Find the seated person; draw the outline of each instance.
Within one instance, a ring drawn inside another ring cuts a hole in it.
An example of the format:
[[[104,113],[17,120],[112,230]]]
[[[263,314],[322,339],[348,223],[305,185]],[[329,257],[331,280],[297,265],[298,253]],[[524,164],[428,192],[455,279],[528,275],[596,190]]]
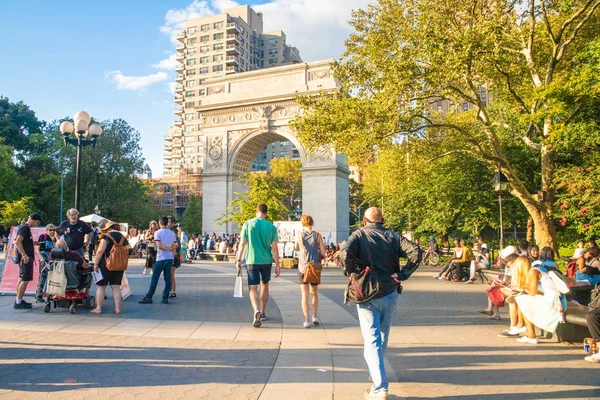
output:
[[[435,238],[431,238],[429,244],[427,251],[423,257],[423,260],[425,260],[430,254],[435,253],[439,254],[439,248]]]
[[[485,244],[483,246],[479,242],[475,246],[474,252],[475,260],[471,261],[470,270],[470,279],[465,283],[469,284],[473,284],[475,280],[475,272],[482,270],[489,269],[491,265],[490,262],[490,255]]]
[[[78,268],[89,268],[89,264],[79,253],[75,251],[71,251],[68,249],[66,241],[61,239],[56,242],[56,248],[58,248],[66,250],[65,261],[69,261],[76,262]]]
[[[574,252],[572,259],[576,260],[583,257],[584,253],[586,249],[584,240],[580,240],[578,243],[577,249]]]
[[[508,246],[500,252],[499,256],[505,268],[505,274],[499,276],[499,279],[491,282],[486,289],[486,294],[488,298],[488,307],[478,312],[487,315],[492,319],[500,320],[499,308],[504,307],[504,303],[507,298],[513,294],[510,290],[511,266],[518,257],[517,251],[514,246]],[[510,328],[505,331],[500,336],[507,337],[519,335],[503,336],[510,330],[515,328],[520,329],[524,327],[524,323],[519,317],[518,310],[514,301],[509,301],[509,313],[511,321]]]
[[[452,261],[449,270],[449,274],[447,279],[454,282],[458,282],[462,280],[467,276],[463,273],[463,269],[470,268],[471,262],[475,260],[475,257],[471,248],[467,246],[465,240],[461,238],[460,245],[462,249],[462,253],[461,258]]]
[[[461,258],[463,250],[461,246],[460,247],[460,243],[459,239],[454,239],[454,244],[455,246],[453,250],[453,255],[451,259],[442,269],[439,273],[433,276],[434,279],[441,279],[445,278],[449,275],[450,271],[449,271],[451,267],[453,262]]]
[[[600,254],[600,248],[596,247],[590,247],[586,252],[583,257],[577,260],[577,264],[576,279],[582,281],[587,281],[593,285],[600,283],[600,262],[599,258]]]

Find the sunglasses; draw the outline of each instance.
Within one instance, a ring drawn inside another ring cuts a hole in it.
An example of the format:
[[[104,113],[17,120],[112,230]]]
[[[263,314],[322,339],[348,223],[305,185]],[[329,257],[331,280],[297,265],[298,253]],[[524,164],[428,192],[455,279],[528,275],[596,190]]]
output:
[[[57,230],[55,229],[48,229],[49,232],[53,232]]]

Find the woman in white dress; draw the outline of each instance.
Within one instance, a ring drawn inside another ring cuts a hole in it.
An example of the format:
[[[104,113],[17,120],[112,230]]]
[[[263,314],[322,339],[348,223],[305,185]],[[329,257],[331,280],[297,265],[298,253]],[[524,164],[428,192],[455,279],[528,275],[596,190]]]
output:
[[[516,297],[516,301],[524,318],[527,330],[527,335],[516,340],[522,343],[537,344],[538,342],[535,330],[535,326],[549,332],[555,332],[558,325],[562,318],[562,304],[559,296],[561,294],[552,278],[548,275],[548,270],[543,263],[537,263],[528,271],[527,282],[524,289],[524,293]],[[544,248],[542,254],[546,248]]]

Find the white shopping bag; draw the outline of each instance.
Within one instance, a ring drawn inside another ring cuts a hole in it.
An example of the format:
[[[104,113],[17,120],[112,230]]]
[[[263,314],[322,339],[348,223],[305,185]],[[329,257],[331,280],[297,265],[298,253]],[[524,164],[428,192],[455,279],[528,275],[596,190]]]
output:
[[[129,285],[128,280],[126,276],[126,273],[124,272],[120,287],[123,300],[126,300],[131,294],[131,289]]]
[[[46,288],[46,294],[55,296],[64,297],[65,295],[67,283],[67,278],[64,271],[64,259],[59,261],[55,261],[52,270],[48,272],[48,278]]]
[[[243,282],[241,274],[241,270],[236,278],[236,279],[234,291],[234,298],[240,298],[244,297],[243,292]]]

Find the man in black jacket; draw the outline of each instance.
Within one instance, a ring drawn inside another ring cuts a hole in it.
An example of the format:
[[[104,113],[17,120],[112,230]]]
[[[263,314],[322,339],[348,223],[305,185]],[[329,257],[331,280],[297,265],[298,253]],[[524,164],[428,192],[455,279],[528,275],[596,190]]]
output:
[[[407,280],[418,267],[422,259],[422,251],[417,245],[383,227],[383,217],[380,209],[373,207],[364,212],[364,227],[352,235],[341,250],[341,261],[346,276],[370,266],[379,282],[380,292],[375,298],[365,303],[357,304],[359,320],[364,342],[364,356],[368,366],[373,385],[365,394],[365,399],[388,399],[388,384],[384,364],[384,356],[387,345],[391,324],[396,314],[396,307],[402,280]],[[407,257],[409,262],[400,270],[399,257]]]

